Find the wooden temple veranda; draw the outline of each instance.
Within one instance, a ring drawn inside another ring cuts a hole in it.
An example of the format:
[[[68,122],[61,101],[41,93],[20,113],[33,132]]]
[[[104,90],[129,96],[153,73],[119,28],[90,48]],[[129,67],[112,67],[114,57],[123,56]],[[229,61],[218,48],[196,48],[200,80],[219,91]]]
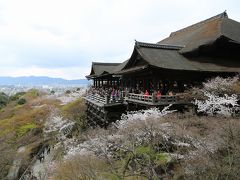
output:
[[[170,36],[156,43],[136,42],[135,43],[131,57],[127,60],[121,63],[109,63],[93,62],[90,75],[86,76],[89,79],[93,80],[93,84],[89,93],[85,98],[87,106],[87,115],[89,120],[93,123],[105,125],[113,120],[119,119],[121,114],[127,110],[132,110],[151,107],[162,107],[171,104],[185,106],[191,104],[184,99],[184,92],[194,86],[199,85],[206,79],[218,76],[226,77],[233,76],[240,72],[240,23],[229,18],[226,12],[220,14],[170,34]]]

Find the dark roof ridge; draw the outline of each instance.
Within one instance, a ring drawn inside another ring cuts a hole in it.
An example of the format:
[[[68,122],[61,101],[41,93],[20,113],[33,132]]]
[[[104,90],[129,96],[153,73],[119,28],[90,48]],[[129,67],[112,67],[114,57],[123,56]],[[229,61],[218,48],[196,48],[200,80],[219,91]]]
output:
[[[118,65],[122,63],[115,63],[101,62],[92,62],[93,65],[106,65],[113,66],[111,65],[115,66],[113,65]]]
[[[224,18],[228,18],[228,16],[225,10],[224,12],[214,16],[207,19],[194,24],[179,30],[171,33],[170,36],[170,37],[175,35],[177,34],[193,28],[196,28],[204,24],[214,20]]]
[[[161,44],[149,43],[136,41],[135,44],[137,47],[142,47],[151,48],[162,49],[166,49],[179,50],[183,48],[185,46],[179,45],[173,45]]]

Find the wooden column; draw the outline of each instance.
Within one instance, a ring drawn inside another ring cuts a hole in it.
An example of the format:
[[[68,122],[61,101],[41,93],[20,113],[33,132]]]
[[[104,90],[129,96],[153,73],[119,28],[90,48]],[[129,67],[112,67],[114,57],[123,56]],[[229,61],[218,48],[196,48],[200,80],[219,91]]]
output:
[[[123,80],[119,79],[119,89],[121,87],[122,89],[122,81]]]
[[[143,79],[143,89],[145,92],[146,88],[146,79]]]
[[[117,88],[121,87],[120,86],[119,79],[117,79]]]
[[[100,79],[98,79],[98,87],[100,87]]]
[[[153,78],[153,90],[157,90],[157,82],[155,78]]]
[[[134,79],[132,78],[130,82],[131,82],[131,86],[130,84],[131,88],[134,88]]]

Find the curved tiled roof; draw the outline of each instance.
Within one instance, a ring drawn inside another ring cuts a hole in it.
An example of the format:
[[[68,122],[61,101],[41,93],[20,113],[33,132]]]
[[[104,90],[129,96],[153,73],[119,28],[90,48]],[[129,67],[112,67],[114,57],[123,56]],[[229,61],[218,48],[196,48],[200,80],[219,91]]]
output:
[[[203,52],[200,56],[197,52],[195,57],[191,56],[191,57],[184,53],[194,52],[204,45],[210,45],[216,42],[219,38],[222,43],[229,43],[225,46],[232,46],[231,43],[233,43],[235,47],[233,53],[237,54],[240,47],[240,23],[236,21],[229,19],[226,12],[225,12],[205,20],[172,33],[169,37],[155,44],[135,41],[134,50],[129,60],[125,61],[122,63],[103,63],[93,62],[91,74],[87,77],[98,77],[104,75],[122,74],[145,70],[149,67],[155,67],[163,69],[208,72],[240,72],[240,63],[239,58],[232,59],[219,55],[214,57],[204,57]],[[218,53],[219,49],[218,49],[214,53]]]
[[[92,62],[92,66],[91,71],[89,76],[87,76],[88,78],[93,77],[95,77],[106,74],[113,74],[111,73],[115,72],[115,68],[122,63],[108,63],[96,62]]]
[[[133,53],[127,64],[119,73],[120,74],[133,71],[137,71],[147,67],[148,65],[163,69],[182,70],[192,71],[213,72],[240,72],[240,61],[238,61],[221,58],[202,57],[200,58],[188,58],[183,55],[179,53],[179,49],[171,48],[171,46],[167,46],[163,45],[161,48],[161,45],[157,46],[152,46],[152,44],[144,43],[144,45],[140,45],[136,42]],[[136,60],[134,54],[138,54],[146,63],[145,65],[137,66],[130,63]]]
[[[184,48],[182,48],[180,52],[183,53],[187,53],[195,50],[199,48],[200,46],[213,43],[215,41],[219,38],[223,36],[231,40],[238,42],[240,42],[240,23],[237,22],[233,20],[229,19],[226,12],[225,12],[218,15],[190,26],[182,29],[175,32],[171,33],[169,37],[158,42],[158,44],[174,45],[175,44],[184,46]]]
[[[176,50],[169,49],[151,48],[139,47],[138,46],[137,51],[146,62],[153,66],[166,69],[182,70],[197,71],[202,71],[223,72],[240,72],[240,62],[232,61],[224,59],[217,58],[217,62],[215,58],[204,57],[197,59],[193,59],[187,58],[185,57]]]
[[[183,48],[185,46],[176,45],[160,44],[156,44],[150,43],[140,42],[136,41],[136,46],[140,47],[153,48],[162,49],[166,49],[179,50]]]

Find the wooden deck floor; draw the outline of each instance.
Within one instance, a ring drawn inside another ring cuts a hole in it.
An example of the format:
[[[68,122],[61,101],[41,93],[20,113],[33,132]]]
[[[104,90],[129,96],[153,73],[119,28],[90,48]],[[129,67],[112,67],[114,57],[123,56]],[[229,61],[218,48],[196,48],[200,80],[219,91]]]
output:
[[[120,98],[117,100],[112,100],[108,97],[103,97],[95,95],[86,95],[88,96],[84,97],[85,100],[100,107],[105,107],[118,106],[124,104],[124,100],[122,97],[120,100]]]
[[[135,110],[133,109],[144,107],[142,108],[155,107],[160,107],[167,106],[171,104],[179,106],[177,105],[183,106],[188,105],[191,103],[184,101],[184,100],[181,95],[165,96],[158,97],[158,98],[152,95],[148,96],[137,94],[129,93],[127,97],[121,98],[112,98],[105,96],[105,97],[97,95],[90,94],[83,98],[86,100],[87,110],[87,118],[92,125],[99,125],[105,127],[107,126],[109,122],[120,119],[121,115],[127,111],[128,110]]]
[[[188,104],[191,102],[186,102],[182,96],[181,94],[169,96],[167,95],[163,95],[159,97],[158,98],[152,95],[147,96],[139,94],[129,93],[128,96],[120,99],[115,100],[111,100],[110,97],[101,97],[97,95],[89,95],[83,98],[87,101],[100,107],[109,107],[123,105],[127,105],[128,103],[132,103],[142,105],[157,106],[161,106],[173,104]]]

